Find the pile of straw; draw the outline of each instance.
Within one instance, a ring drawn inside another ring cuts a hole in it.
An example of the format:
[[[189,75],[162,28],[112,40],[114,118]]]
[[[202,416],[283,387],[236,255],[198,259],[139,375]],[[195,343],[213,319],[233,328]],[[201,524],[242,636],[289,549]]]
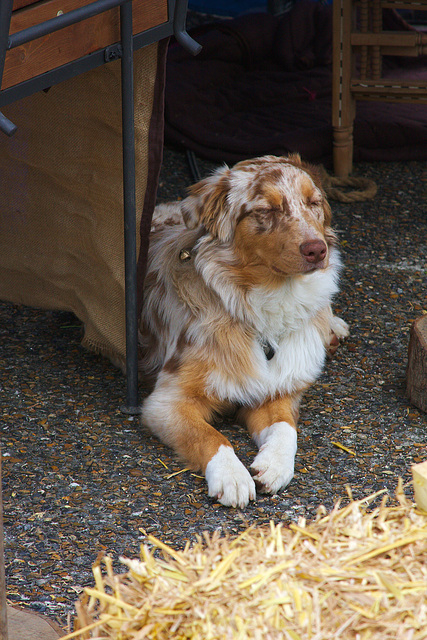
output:
[[[176,551],[150,535],[141,549],[141,560],[120,559],[128,570],[123,574],[114,574],[110,557],[103,558],[104,572],[100,564],[94,567],[95,587],[85,589],[86,594],[77,606],[76,630],[64,638],[131,640],[164,640],[177,639],[210,640],[222,639],[349,640],[422,640],[427,639],[427,515],[405,498],[400,481],[393,506],[387,506],[387,496],[383,496],[379,507],[371,505],[383,491],[340,508],[339,502],[329,514],[321,507],[315,520],[308,524],[302,519],[297,525],[250,528],[234,539],[205,534],[192,546],[187,545],[183,551]]]

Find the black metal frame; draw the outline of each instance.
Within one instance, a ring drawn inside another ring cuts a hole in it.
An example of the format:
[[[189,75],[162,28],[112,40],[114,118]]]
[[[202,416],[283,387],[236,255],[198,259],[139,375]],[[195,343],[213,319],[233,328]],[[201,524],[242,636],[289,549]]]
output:
[[[133,79],[133,51],[172,35],[195,56],[202,49],[185,31],[187,0],[168,0],[168,21],[134,36],[132,32],[132,0],[96,0],[90,4],[10,35],[9,31],[12,14],[13,0],[0,0],[0,88],[2,80],[7,50],[116,7],[120,7],[121,42],[109,46],[0,92],[0,107],[6,105],[115,59],[121,58],[123,171],[124,215],[126,329],[126,358],[127,392],[125,413],[138,414],[138,379],[137,346],[138,323],[137,318],[137,274],[135,180],[134,94]],[[0,112],[0,131],[10,136],[15,132],[16,126]]]

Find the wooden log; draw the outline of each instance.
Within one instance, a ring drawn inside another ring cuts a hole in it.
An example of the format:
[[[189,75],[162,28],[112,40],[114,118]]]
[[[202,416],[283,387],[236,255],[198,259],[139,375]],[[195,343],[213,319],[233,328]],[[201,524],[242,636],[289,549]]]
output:
[[[408,363],[406,375],[406,388],[408,397],[411,403],[423,411],[427,412],[427,314],[417,319],[413,324],[411,328],[408,355]]]

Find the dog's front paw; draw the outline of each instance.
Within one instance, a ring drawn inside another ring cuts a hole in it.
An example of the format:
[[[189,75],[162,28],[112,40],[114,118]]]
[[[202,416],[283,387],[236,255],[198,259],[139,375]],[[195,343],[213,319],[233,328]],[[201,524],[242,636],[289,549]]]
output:
[[[297,446],[297,434],[295,428],[286,422],[278,422],[263,430],[258,437],[258,442],[261,446],[258,454],[251,465],[251,470],[256,484],[261,492],[276,493],[282,488],[288,485],[294,475],[294,463]]]
[[[349,333],[349,325],[342,319],[337,316],[332,316],[330,323],[330,328],[333,333],[340,339],[348,337]]]
[[[206,468],[206,478],[208,485],[208,495],[215,498],[224,505],[243,508],[248,504],[249,500],[254,500],[256,496],[256,491],[254,482],[250,474],[234,453],[233,449],[229,446],[221,445],[216,453],[209,462]]]
[[[327,353],[329,357],[333,356],[338,348],[341,340],[345,338],[349,335],[349,327],[347,323],[343,320],[336,316],[332,316],[330,323],[330,339],[329,344],[327,347]]]

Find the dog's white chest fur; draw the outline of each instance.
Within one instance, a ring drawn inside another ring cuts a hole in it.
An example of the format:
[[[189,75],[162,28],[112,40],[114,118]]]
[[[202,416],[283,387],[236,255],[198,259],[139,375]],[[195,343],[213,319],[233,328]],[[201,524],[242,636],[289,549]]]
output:
[[[269,291],[261,287],[254,288],[246,298],[253,315],[253,324],[256,328],[257,334],[253,341],[251,357],[254,373],[246,376],[241,382],[228,377],[225,372],[218,369],[211,372],[207,381],[207,391],[221,399],[244,404],[258,404],[279,394],[288,394],[302,390],[317,379],[323,368],[325,357],[325,342],[321,327],[313,318],[329,305],[333,296],[337,291],[337,281],[340,262],[337,251],[332,251],[330,265],[327,269],[287,280],[279,290]],[[265,350],[266,343],[275,355],[268,360]]]

